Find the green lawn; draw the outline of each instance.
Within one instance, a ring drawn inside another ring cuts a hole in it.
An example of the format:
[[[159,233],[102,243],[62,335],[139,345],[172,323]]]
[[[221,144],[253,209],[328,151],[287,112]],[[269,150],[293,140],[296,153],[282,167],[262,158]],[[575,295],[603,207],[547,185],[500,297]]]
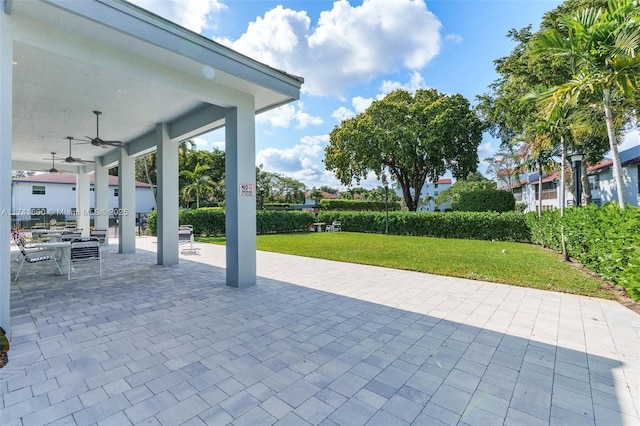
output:
[[[403,236],[390,236],[371,234],[340,232],[342,233],[313,233],[258,235],[257,246],[259,250],[363,264],[480,280],[611,299],[616,298],[612,292],[603,288],[601,281],[564,262],[558,254],[545,250],[538,246],[519,243]],[[198,237],[198,241],[221,244],[226,243],[223,237]]]

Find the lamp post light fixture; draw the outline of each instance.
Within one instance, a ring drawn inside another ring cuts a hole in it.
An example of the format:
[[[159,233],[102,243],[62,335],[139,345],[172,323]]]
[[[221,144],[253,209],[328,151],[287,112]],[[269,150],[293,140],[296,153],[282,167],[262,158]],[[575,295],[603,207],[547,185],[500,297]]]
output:
[[[581,170],[582,162],[584,158],[584,154],[580,151],[576,151],[570,155],[572,163],[573,172],[574,176],[574,183],[575,203],[577,207],[581,206],[582,193],[581,174]]]

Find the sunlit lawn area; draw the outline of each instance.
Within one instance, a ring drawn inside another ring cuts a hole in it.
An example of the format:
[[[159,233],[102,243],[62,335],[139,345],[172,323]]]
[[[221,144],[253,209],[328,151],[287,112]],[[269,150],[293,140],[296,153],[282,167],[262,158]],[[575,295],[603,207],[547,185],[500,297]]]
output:
[[[385,267],[480,280],[606,298],[614,298],[613,293],[603,287],[599,280],[562,261],[558,254],[545,250],[538,246],[518,243],[402,236],[340,232],[261,235],[256,238],[258,250]],[[198,237],[197,241],[221,244],[225,243],[224,237]]]

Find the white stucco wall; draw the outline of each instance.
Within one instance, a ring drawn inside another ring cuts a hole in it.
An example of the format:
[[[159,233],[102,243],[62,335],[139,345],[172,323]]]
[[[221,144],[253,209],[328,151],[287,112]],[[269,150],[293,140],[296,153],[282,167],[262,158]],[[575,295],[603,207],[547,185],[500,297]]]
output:
[[[71,211],[76,207],[76,184],[43,182],[12,181],[12,210],[20,220],[29,220],[32,208],[45,208],[48,214],[65,214],[68,220],[76,220]],[[145,214],[155,208],[154,196],[150,187],[136,187],[136,212]],[[109,209],[112,211],[118,207],[117,186],[109,185]],[[33,194],[33,186],[45,186],[45,195]],[[90,208],[95,208],[94,185],[91,185]]]

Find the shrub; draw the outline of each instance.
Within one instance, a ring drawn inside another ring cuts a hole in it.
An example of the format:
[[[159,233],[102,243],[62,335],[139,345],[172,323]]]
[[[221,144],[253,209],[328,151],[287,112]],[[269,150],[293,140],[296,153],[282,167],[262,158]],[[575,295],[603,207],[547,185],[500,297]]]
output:
[[[640,300],[640,232],[640,209],[633,207],[621,208],[615,203],[609,203],[600,208],[594,204],[566,209],[562,218],[557,210],[544,211],[539,220],[536,212],[526,214],[533,242],[549,247],[559,252],[563,251],[561,235],[564,233],[568,255],[593,272],[608,280],[623,286],[629,295],[636,300]]]
[[[390,211],[396,211],[401,210],[401,205],[397,202],[388,202],[385,208],[385,201],[365,201],[341,199],[322,199],[320,202],[320,207],[322,210],[343,211],[384,211],[387,209]]]
[[[388,233],[394,235],[406,235],[435,237],[530,242],[530,235],[524,214],[512,212],[502,214],[491,212],[453,212],[446,214],[431,212],[389,212]],[[385,233],[386,217],[385,212],[340,212],[324,211],[319,213],[318,218],[320,222],[331,223],[335,220],[340,221],[342,230],[353,232],[376,233]]]
[[[315,218],[311,213],[299,211],[272,211],[267,210],[256,212],[256,220],[257,234],[274,233],[284,233],[308,231]],[[199,235],[214,236],[225,235],[226,223],[226,219],[225,210],[221,208],[202,208],[198,209],[185,209],[179,211],[179,225],[188,224],[193,226],[194,234]],[[157,235],[157,211],[154,210],[148,214],[148,228],[151,235]]]
[[[461,193],[458,204],[458,210],[463,211],[486,212],[484,211],[506,212],[515,210],[515,199],[512,193],[505,190],[485,189]]]

